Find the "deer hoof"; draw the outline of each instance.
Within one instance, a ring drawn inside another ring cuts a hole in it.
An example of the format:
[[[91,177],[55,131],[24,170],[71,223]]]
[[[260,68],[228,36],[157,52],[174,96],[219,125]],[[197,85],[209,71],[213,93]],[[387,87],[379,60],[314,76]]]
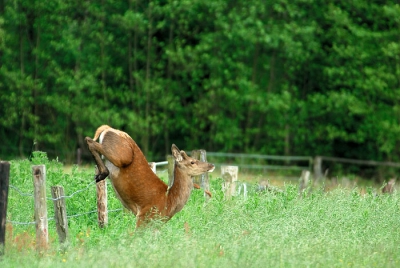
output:
[[[103,180],[107,177],[108,174],[99,174],[95,176],[95,179],[96,183],[97,183]]]

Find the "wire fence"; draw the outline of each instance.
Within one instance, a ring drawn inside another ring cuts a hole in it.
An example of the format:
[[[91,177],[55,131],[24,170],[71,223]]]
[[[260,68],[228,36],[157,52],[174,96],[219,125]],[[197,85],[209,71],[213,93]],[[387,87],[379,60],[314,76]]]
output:
[[[71,198],[77,194],[80,193],[84,192],[89,190],[92,185],[96,183],[95,181],[91,181],[87,186],[83,188],[76,191],[69,195],[66,195],[55,198],[50,197],[46,197],[46,200],[57,201],[63,199],[67,199]],[[32,197],[33,199],[34,195],[33,193],[28,193],[24,192],[20,189],[14,185],[10,184],[9,187],[22,196]],[[85,212],[73,215],[67,215],[67,218],[74,218],[90,214],[96,213],[99,211],[97,210],[91,210],[93,211]],[[16,225],[31,225],[36,223],[35,221],[27,222],[23,222],[17,221],[7,220],[7,222]],[[157,165],[155,166],[160,166],[168,164],[168,163],[169,162],[165,161],[164,162],[160,162],[154,163]],[[122,210],[124,209],[120,208],[119,209],[115,209],[107,210],[107,212],[113,212],[124,211]],[[156,172],[158,173],[156,174],[162,174],[167,173],[168,169],[164,169]],[[50,221],[54,220],[54,218],[49,218],[46,220]]]
[[[232,165],[236,165],[243,169],[256,170],[284,170],[301,171],[305,169],[311,170],[313,161],[313,158],[309,156],[289,156],[267,155],[254,154],[234,153],[212,152],[207,152],[208,161],[209,159],[216,166]]]
[[[76,191],[70,195],[61,196],[57,198],[46,197],[46,200],[50,200],[55,201],[65,198],[66,199],[71,198],[75,195],[82,192],[87,191],[90,187],[92,185],[96,182],[95,181],[91,181],[86,187]],[[34,197],[35,196],[31,193],[26,193],[21,190],[17,187],[13,185],[10,184],[9,187],[22,196]],[[23,222],[17,221],[7,220],[7,222],[12,224],[19,225],[28,225],[37,223],[35,221],[29,222]],[[91,211],[78,214],[72,215],[67,216],[67,218],[73,218],[81,216],[90,214],[98,212],[96,211],[98,210],[95,210]],[[118,209],[116,210],[109,210],[109,212],[119,211],[123,209]],[[54,218],[47,218],[48,222],[54,220]]]

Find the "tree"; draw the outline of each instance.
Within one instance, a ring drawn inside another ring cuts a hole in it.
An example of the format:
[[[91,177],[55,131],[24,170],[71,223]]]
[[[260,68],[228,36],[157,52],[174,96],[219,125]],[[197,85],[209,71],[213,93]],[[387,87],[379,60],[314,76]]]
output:
[[[350,2],[331,0],[322,4],[316,0],[242,1],[217,1],[104,0],[100,2],[55,0],[44,3],[22,0],[15,2],[2,1],[0,7],[0,113],[6,116],[0,122],[0,136],[7,146],[0,147],[0,156],[27,156],[33,147],[72,163],[77,148],[85,148],[84,137],[93,135],[93,131],[103,123],[129,132],[150,159],[162,159],[169,153],[171,142],[189,149],[202,148],[215,151],[246,152],[285,155],[325,155],[365,159],[398,161],[400,154],[398,147],[399,127],[399,25],[400,9],[396,0],[374,1],[358,0]]]

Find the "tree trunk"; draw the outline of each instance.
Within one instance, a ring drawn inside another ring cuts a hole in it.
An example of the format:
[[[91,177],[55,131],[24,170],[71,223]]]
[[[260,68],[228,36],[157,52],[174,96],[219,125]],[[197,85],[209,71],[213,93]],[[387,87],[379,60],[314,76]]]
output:
[[[133,46],[133,55],[134,53],[133,67],[134,73],[137,74],[138,70],[138,34],[139,28],[137,22],[134,27]],[[136,111],[139,115],[140,113],[139,99],[140,95],[139,86],[139,82],[137,78],[136,77],[135,82],[137,98]],[[138,1],[135,1],[135,11],[139,10],[138,9]]]
[[[267,92],[270,93],[272,92],[274,86],[275,78],[275,66],[276,54],[276,50],[274,50],[272,54],[272,56],[270,60],[270,73],[268,87]]]
[[[35,118],[39,118],[37,119],[40,120],[38,95],[39,97],[38,91],[37,84],[39,69],[39,56],[38,56],[40,49],[40,26],[37,26],[36,44],[35,63],[34,85],[33,91],[34,111]],[[38,126],[35,121],[34,124],[34,137],[36,141],[36,137],[40,135],[40,133],[38,133]],[[35,141],[35,151],[39,150],[39,143]]]
[[[147,48],[146,69],[145,92],[145,97],[146,101],[145,108],[145,132],[146,134],[142,136],[143,144],[142,143],[144,155],[148,155],[149,149],[149,142],[151,133],[150,132],[150,108],[151,110],[150,101],[150,91],[151,87],[150,83],[151,75],[151,67],[152,59],[151,61],[152,39],[153,32],[152,25],[153,20],[152,15],[152,2],[150,2],[148,12],[148,25]]]
[[[25,67],[24,48],[23,50],[24,44],[24,31],[23,27],[20,23],[19,25],[19,41],[20,49],[19,53],[20,63],[20,76],[23,80],[25,76]],[[23,109],[21,120],[20,130],[19,135],[19,146],[18,144],[19,149],[19,153],[21,157],[22,157],[24,153],[23,152],[24,145],[23,144],[25,129],[25,109]],[[25,89],[21,88],[18,90],[21,90],[20,95],[23,95],[23,90]],[[22,86],[24,86],[24,83],[22,83]]]
[[[134,92],[134,84],[133,71],[132,52],[132,42],[133,44],[132,37],[132,33],[131,29],[128,29],[128,67],[129,87],[131,92]],[[132,2],[133,1],[129,0],[129,10],[132,10]]]
[[[164,138],[165,150],[165,154],[168,154],[170,151],[169,130],[168,126],[169,126],[168,122],[168,118],[167,117],[164,121]],[[172,73],[172,61],[170,56],[168,57],[167,68],[167,92],[171,91],[170,85],[171,87]],[[173,18],[171,15],[170,22],[169,33],[168,44],[169,50],[172,51],[173,49],[173,40],[174,22]],[[164,115],[169,116],[166,106],[163,107],[164,111]]]
[[[101,84],[103,95],[104,102],[107,102],[106,89],[107,89],[106,76],[106,68],[105,49],[105,30],[104,32],[105,24],[105,19],[103,15],[101,17],[102,24],[101,25],[100,50],[100,54],[101,68]],[[104,8],[104,1],[102,1],[102,5]],[[110,119],[111,118],[107,119],[110,120]]]

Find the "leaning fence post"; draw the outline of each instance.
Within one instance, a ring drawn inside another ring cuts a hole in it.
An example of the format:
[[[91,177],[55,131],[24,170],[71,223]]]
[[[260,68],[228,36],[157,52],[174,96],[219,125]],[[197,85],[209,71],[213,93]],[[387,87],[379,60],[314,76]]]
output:
[[[64,192],[64,188],[61,186],[53,186],[52,185],[51,190],[54,206],[55,219],[57,232],[58,234],[60,244],[64,244],[67,240],[68,234],[68,226],[66,210],[66,205]]]
[[[221,166],[221,175],[225,182],[223,187],[225,190],[225,197],[226,199],[230,199],[235,193],[236,188],[236,184],[238,177],[238,166]]]
[[[193,177],[193,182],[199,184],[204,191],[204,195],[207,199],[210,198],[208,194],[205,192],[210,190],[209,182],[209,178],[208,173],[204,173],[200,175]],[[199,160],[203,162],[207,162],[206,155],[206,151],[202,149],[200,150],[193,150],[191,154],[191,157],[195,159]]]
[[[34,203],[35,211],[36,233],[36,248],[40,253],[44,250],[48,248],[48,222],[47,215],[46,192],[46,169],[45,165],[37,165],[32,167],[34,188]]]
[[[0,256],[4,255],[5,241],[5,236],[6,218],[8,199],[9,180],[10,162],[0,161]]]
[[[100,181],[96,183],[97,202],[98,218],[98,224],[100,228],[102,228],[106,225],[108,224],[107,197],[107,186],[105,178],[104,180]],[[95,168],[95,176],[96,176],[100,173],[96,165]]]

